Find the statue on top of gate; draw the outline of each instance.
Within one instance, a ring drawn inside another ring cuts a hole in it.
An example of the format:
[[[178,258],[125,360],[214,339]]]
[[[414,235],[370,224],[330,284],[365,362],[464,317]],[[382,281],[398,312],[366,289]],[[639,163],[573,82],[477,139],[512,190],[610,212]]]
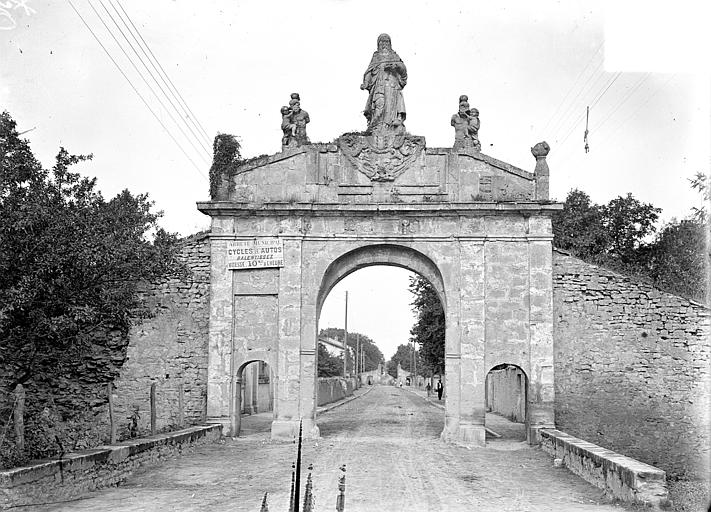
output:
[[[391,40],[389,34],[381,34],[377,40],[377,48],[365,73],[360,89],[370,91],[364,110],[364,115],[368,121],[367,133],[375,133],[382,131],[389,131],[395,134],[404,133],[405,129],[404,124],[406,113],[402,91],[407,82],[407,71],[403,62],[391,46]]]
[[[373,181],[385,182],[393,181],[415,163],[425,146],[424,137],[413,136],[406,133],[404,122],[406,118],[406,111],[402,91],[407,82],[407,71],[405,65],[396,52],[392,50],[390,36],[382,33],[377,39],[377,48],[364,75],[360,89],[368,91],[369,95],[363,113],[369,123],[364,133],[346,133],[338,139],[339,146],[349,163]]]

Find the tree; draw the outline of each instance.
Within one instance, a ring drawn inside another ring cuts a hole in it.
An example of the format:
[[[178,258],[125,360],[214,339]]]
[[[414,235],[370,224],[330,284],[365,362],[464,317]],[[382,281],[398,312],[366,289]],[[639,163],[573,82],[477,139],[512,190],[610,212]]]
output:
[[[442,305],[436,291],[429,281],[420,276],[410,277],[409,290],[415,298],[411,304],[418,318],[410,331],[410,340],[420,346],[419,352],[421,363],[418,362],[419,373],[427,374],[443,373],[445,366],[445,318]]]
[[[709,249],[706,243],[706,237],[708,233],[708,226],[692,217],[678,222],[673,220],[662,229],[651,248],[651,254],[650,273],[655,286],[692,299],[702,303],[707,303],[707,273],[709,258]]]
[[[348,347],[350,348],[347,363],[349,372],[353,372],[354,368],[354,355],[359,342],[364,354],[364,367],[362,371],[371,371],[377,369],[378,365],[384,363],[384,358],[382,353],[371,338],[361,333],[348,331]],[[321,330],[319,336],[336,339],[342,343],[345,336],[345,329],[329,327]],[[341,367],[340,375],[342,375],[343,361],[342,356],[339,356]]]
[[[416,369],[418,374],[422,374],[422,361],[420,352],[416,350],[414,355],[417,360],[415,363],[416,367],[413,364],[413,348],[412,344],[402,344],[397,347],[396,352],[388,362],[387,365],[387,370],[388,374],[396,378],[398,363],[402,369],[408,372],[414,373]]]
[[[85,383],[89,369],[93,379],[107,382],[116,376],[123,362],[132,318],[150,313],[141,300],[141,284],[157,279],[172,267],[176,238],[158,227],[157,222],[161,214],[151,212],[152,204],[146,195],[133,195],[125,190],[107,202],[96,188],[96,181],[69,171],[72,165],[90,160],[91,156],[74,156],[61,147],[52,170],[44,169],[34,156],[27,141],[20,139],[14,120],[5,112],[0,115],[0,359],[3,370],[0,385],[7,394],[19,384],[42,392],[42,396],[53,402],[62,418],[67,419],[85,412],[68,394],[66,382]],[[101,360],[112,364],[96,364],[98,354]]]
[[[661,209],[654,207],[650,204],[640,202],[629,193],[624,197],[620,196],[610,201],[607,205],[602,207],[602,215],[605,232],[606,243],[605,250],[608,255],[619,260],[626,265],[640,266],[645,264],[646,248],[644,244],[644,238],[656,231],[654,224],[657,220]]]
[[[606,205],[599,205],[592,203],[588,195],[578,190],[572,190],[567,196],[563,210],[553,216],[554,245],[558,248],[570,251],[580,258],[635,273],[644,272],[649,259],[649,247],[644,240],[656,230],[654,225],[661,210],[649,204],[640,202],[630,194],[613,199]]]
[[[553,216],[554,246],[564,250],[570,250],[582,258],[589,258],[600,254],[605,250],[606,242],[602,212],[600,206],[591,202],[590,197],[580,190],[574,189],[569,192],[562,210]]]
[[[341,376],[343,373],[343,362],[342,357],[331,355],[323,343],[319,342],[318,345],[318,377],[328,377]]]

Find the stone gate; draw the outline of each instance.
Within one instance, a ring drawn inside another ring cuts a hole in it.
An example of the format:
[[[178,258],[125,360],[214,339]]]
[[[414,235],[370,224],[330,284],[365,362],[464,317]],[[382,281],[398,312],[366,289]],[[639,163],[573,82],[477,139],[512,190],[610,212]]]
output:
[[[309,115],[300,109],[298,94],[293,94],[290,107],[282,107],[284,136],[282,152],[230,165],[212,166],[212,201],[197,203],[200,211],[212,217],[208,395],[208,417],[237,417],[241,367],[259,359],[270,364],[276,378],[272,438],[292,440],[302,419],[306,434],[319,436],[316,420],[317,338],[320,309],[331,288],[346,275],[368,265],[390,265],[408,268],[429,280],[438,292],[446,316],[446,416],[442,438],[477,446],[485,443],[485,381],[488,370],[503,363],[515,364],[527,374],[529,383],[527,418],[531,439],[539,427],[554,427],[554,390],[551,214],[561,206],[548,201],[547,143],[532,148],[538,163],[533,174],[480,153],[477,117],[464,96],[452,121],[456,133],[454,148],[427,148],[424,137],[407,134],[401,90],[407,80],[404,66],[382,35],[361,87],[371,91],[366,111],[368,132],[345,134],[330,144],[311,144],[304,131]],[[221,157],[219,143],[215,162],[229,160]]]

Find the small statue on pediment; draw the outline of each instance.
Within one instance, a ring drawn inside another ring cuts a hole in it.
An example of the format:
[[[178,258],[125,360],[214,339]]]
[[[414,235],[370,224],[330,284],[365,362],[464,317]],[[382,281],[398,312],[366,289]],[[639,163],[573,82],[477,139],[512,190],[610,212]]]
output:
[[[467,148],[471,148],[477,151],[481,151],[481,145],[478,136],[478,131],[480,127],[479,112],[477,108],[470,108],[467,95],[462,95],[459,99],[459,111],[451,117],[451,125],[455,130],[455,141],[453,147],[456,150]]]
[[[281,127],[283,132],[282,143],[282,149],[309,144],[310,142],[306,133],[306,126],[310,121],[309,113],[301,109],[300,102],[300,97],[298,93],[292,93],[288,106],[281,107],[282,121]]]

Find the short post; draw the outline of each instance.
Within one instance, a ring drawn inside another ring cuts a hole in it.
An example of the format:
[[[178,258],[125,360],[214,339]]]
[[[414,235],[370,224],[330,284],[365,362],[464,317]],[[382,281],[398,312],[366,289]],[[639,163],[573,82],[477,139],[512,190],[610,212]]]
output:
[[[107,383],[108,407],[109,418],[110,428],[110,444],[116,444],[117,440],[117,428],[114,415],[113,390],[113,385],[112,381]]]
[[[23,451],[25,446],[24,427],[25,390],[23,384],[18,384],[15,389],[16,399],[16,403],[14,411],[14,421],[15,435],[17,448],[21,451]]]
[[[184,425],[184,386],[182,382],[178,385],[178,425],[181,429]]]
[[[156,435],[157,430],[156,425],[156,382],[152,382],[150,389],[150,415],[151,431],[151,435]]]
[[[345,501],[346,479],[346,466],[344,463],[340,468],[342,473],[338,480],[338,488],[339,494],[337,495],[336,508],[337,512],[344,512],[345,508]]]

